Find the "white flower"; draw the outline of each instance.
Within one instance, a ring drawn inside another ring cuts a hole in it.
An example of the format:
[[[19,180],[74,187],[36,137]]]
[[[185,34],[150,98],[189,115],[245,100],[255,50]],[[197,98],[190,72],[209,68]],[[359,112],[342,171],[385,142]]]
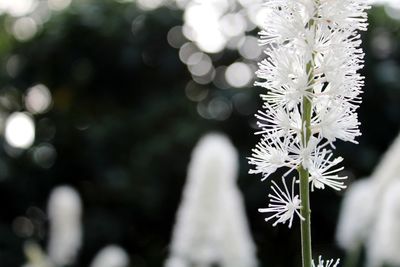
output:
[[[92,262],[90,266],[91,267],[127,267],[129,264],[129,257],[126,251],[122,248],[116,245],[108,245],[100,250],[95,257]]]
[[[367,15],[365,10],[369,8],[368,0],[300,0],[296,1],[278,0],[270,0],[265,3],[267,11],[265,25],[260,33],[260,43],[265,46],[266,58],[259,63],[259,68],[256,73],[259,79],[255,84],[267,90],[260,96],[264,102],[263,107],[256,115],[259,129],[255,134],[262,134],[261,140],[252,151],[248,164],[255,165],[248,173],[263,175],[263,180],[280,168],[289,169],[284,176],[300,166],[309,172],[311,189],[323,189],[327,187],[340,190],[346,187],[342,181],[348,177],[340,177],[337,173],[344,168],[336,166],[344,160],[340,157],[333,157],[332,152],[324,148],[329,144],[333,148],[338,139],[355,143],[360,134],[358,117],[356,111],[361,101],[360,95],[364,84],[363,77],[358,73],[364,63],[364,53],[360,47],[361,41],[358,31],[367,29]],[[310,111],[305,114],[305,104],[310,105]]]
[[[59,186],[52,191],[48,201],[48,214],[50,223],[48,249],[48,253],[49,257],[54,264],[62,266],[69,265],[73,263],[81,246],[82,240],[81,218],[82,206],[79,194],[72,188],[68,186]]]
[[[347,190],[343,200],[336,232],[336,239],[340,247],[348,252],[352,252],[360,248],[360,247],[366,240],[369,234],[374,221],[374,211],[377,207],[376,188],[376,184],[373,179],[364,179],[353,182]]]
[[[226,266],[233,267],[253,267],[257,266],[256,249],[249,230],[242,197],[236,183],[238,168],[238,156],[236,150],[226,136],[219,134],[208,134],[200,140],[193,152],[188,171],[187,181],[184,188],[181,203],[178,211],[171,244],[169,257],[165,263],[165,267],[205,266],[209,267],[215,264],[222,267]]]
[[[284,191],[272,180],[273,186],[272,184],[271,188],[275,194],[269,194],[270,199],[270,203],[267,208],[263,208],[259,209],[259,212],[266,213],[272,213],[272,215],[266,218],[265,221],[276,219],[272,226],[275,226],[279,223],[285,223],[289,221],[288,227],[291,228],[294,216],[296,213],[301,219],[305,220],[300,214],[298,210],[301,209],[301,202],[298,195],[294,195],[294,191],[295,177],[292,180],[291,194],[288,189],[284,178],[282,178],[282,182],[284,186]]]
[[[351,31],[358,30],[366,31],[368,26],[367,19],[367,14],[365,13],[365,9],[369,9],[369,0],[360,0],[356,1],[352,0],[320,0],[321,3],[318,7],[318,11],[317,11],[320,16],[320,22],[324,24],[330,25],[332,27]]]
[[[384,221],[388,222],[386,215],[393,213],[387,210],[386,205],[392,202],[387,200],[391,194],[392,190],[397,191],[399,175],[400,135],[399,135],[382,158],[372,174],[370,178],[357,181],[352,184],[347,191],[344,197],[340,213],[336,236],[339,246],[349,252],[354,251],[367,243],[367,253],[369,260],[369,266],[373,266],[380,265],[382,261],[382,255],[393,255],[392,245],[389,247],[380,242],[387,238],[381,238],[384,233],[388,236],[390,225],[384,225]],[[397,235],[393,234],[391,241],[395,242]]]
[[[314,267],[337,267],[339,265],[340,261],[340,259],[337,259],[335,263],[334,259],[329,260],[325,261],[322,258],[322,256],[319,256],[318,260],[318,264],[316,266],[313,260],[312,265]]]
[[[267,105],[263,111],[259,111],[255,116],[258,120],[257,125],[261,130],[255,134],[273,134],[274,137],[282,137],[286,135],[300,135],[302,126],[301,116],[297,108],[290,112],[288,112],[282,108],[278,108],[274,109],[270,106]]]
[[[399,266],[400,264],[400,208],[400,180],[398,175],[397,180],[392,183],[383,196],[381,207],[375,214],[376,218],[376,222],[371,231],[367,244],[367,267],[377,267],[385,265],[392,266]]]
[[[272,139],[268,139],[268,135],[265,135],[256,146],[256,148],[252,150],[253,152],[252,156],[249,160],[249,163],[255,165],[255,169],[249,170],[249,174],[260,173],[264,174],[262,180],[265,180],[269,175],[273,173],[279,168],[284,166],[288,167],[292,167],[291,163],[291,159],[289,156],[287,139],[283,141],[279,138]]]
[[[374,171],[371,176],[376,182],[376,187],[378,187],[381,194],[385,191],[387,187],[389,187],[396,178],[400,173],[400,166],[399,162],[400,154],[400,133],[396,138],[385,153],[381,159],[378,165],[376,166]]]
[[[318,189],[324,189],[325,185],[330,187],[338,191],[342,189],[346,188],[342,180],[348,179],[346,177],[341,177],[336,174],[334,174],[344,169],[343,167],[332,169],[332,167],[335,167],[338,163],[342,162],[343,158],[339,157],[332,159],[333,154],[328,151],[329,150],[323,149],[320,152],[318,147],[317,152],[312,155],[311,161],[312,163],[309,169],[310,175],[311,189],[313,192],[314,187]]]
[[[263,60],[259,65],[259,69],[256,73],[259,78],[264,79],[265,80],[254,84],[269,89],[268,93],[266,95],[262,95],[263,100],[267,101],[273,107],[283,107],[291,109],[300,103],[303,96],[312,96],[307,90],[309,88],[308,79],[308,74],[306,70],[307,59],[302,54],[298,54],[297,51],[292,48],[284,47],[280,47],[275,49],[267,49],[266,52],[269,56],[269,58]]]
[[[330,142],[336,141],[336,139],[340,139],[344,141],[349,141],[355,143],[359,143],[355,139],[355,137],[359,136],[360,132],[358,128],[359,124],[357,117],[357,113],[355,113],[348,107],[344,107],[337,104],[333,104],[334,108],[327,107],[325,110],[321,110],[320,114],[318,114],[318,118],[319,122],[312,128],[319,130],[320,134]]]
[[[26,241],[24,244],[23,248],[25,256],[26,257],[28,262],[25,264],[21,266],[23,267],[55,267],[53,263],[49,260],[48,256],[45,254],[40,245],[32,241]]]

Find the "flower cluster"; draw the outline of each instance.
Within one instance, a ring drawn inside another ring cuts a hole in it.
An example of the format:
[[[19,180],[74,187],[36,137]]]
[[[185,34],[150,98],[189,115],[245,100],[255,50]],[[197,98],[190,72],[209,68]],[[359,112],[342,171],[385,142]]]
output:
[[[334,142],[339,140],[357,143],[356,137],[360,135],[359,123],[356,111],[361,101],[360,96],[364,82],[362,77],[358,72],[363,66],[364,53],[360,47],[361,41],[359,31],[367,30],[367,16],[365,10],[369,8],[367,0],[300,0],[296,1],[278,0],[268,0],[265,5],[269,13],[265,23],[265,27],[260,34],[260,43],[265,46],[266,58],[260,63],[257,73],[259,80],[256,85],[267,89],[267,93],[260,95],[265,104],[256,115],[261,139],[252,152],[248,163],[255,166],[248,172],[263,175],[263,180],[280,168],[286,168],[285,178],[290,172],[301,167],[309,173],[309,180],[312,190],[330,187],[337,191],[346,187],[343,181],[347,177],[342,177],[337,173],[343,169],[336,166],[344,160],[340,157],[334,157],[331,149],[335,148]],[[285,190],[274,189],[280,201],[272,197],[273,208],[260,210],[277,213],[267,219],[276,218],[278,223],[292,222],[294,214],[300,214],[292,210],[301,208],[300,200],[292,193]]]

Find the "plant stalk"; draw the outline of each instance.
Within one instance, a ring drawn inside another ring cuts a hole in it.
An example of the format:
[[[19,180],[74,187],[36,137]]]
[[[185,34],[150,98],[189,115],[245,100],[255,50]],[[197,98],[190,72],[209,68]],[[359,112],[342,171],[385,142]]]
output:
[[[311,212],[310,205],[309,172],[302,164],[298,169],[299,174],[300,186],[300,193],[301,203],[302,207],[300,212],[304,220],[301,220],[301,236],[302,258],[302,267],[312,267],[312,257],[311,234],[311,223],[310,216]],[[311,126],[312,104],[310,99],[306,97],[303,97],[302,108],[302,121],[303,129],[301,135],[304,149],[306,148],[310,139],[311,135]],[[306,69],[309,74],[309,84],[313,84],[313,60],[309,62],[308,61]]]
[[[302,208],[301,209],[301,214],[304,219],[305,220],[301,220],[301,232],[302,254],[302,267],[312,267],[312,258],[311,235],[311,224],[310,217],[311,211],[310,207],[309,186],[309,173],[307,169],[306,170],[302,164],[299,168],[300,186],[300,195]],[[311,105],[310,101],[305,98],[303,102],[303,109],[311,110]],[[310,124],[310,119],[305,118],[305,127],[307,127],[307,123]],[[307,145],[309,138],[309,136],[305,139]],[[303,116],[307,114],[306,111]]]

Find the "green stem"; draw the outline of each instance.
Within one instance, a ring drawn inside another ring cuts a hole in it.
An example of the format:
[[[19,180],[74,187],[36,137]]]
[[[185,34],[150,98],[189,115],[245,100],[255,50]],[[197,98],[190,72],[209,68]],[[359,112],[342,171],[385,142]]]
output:
[[[301,211],[301,215],[305,219],[301,221],[301,231],[302,253],[302,267],[312,267],[312,258],[311,235],[311,224],[310,217],[311,209],[310,211],[309,190],[308,181],[309,175],[308,171],[301,166],[299,170],[300,176],[300,192],[302,208]]]
[[[310,217],[311,211],[310,207],[309,186],[309,173],[307,169],[306,170],[302,164],[298,169],[300,180],[300,195],[302,208],[301,209],[301,215],[305,219],[301,221],[301,232],[302,254],[302,267],[312,267],[312,257],[311,234],[311,224]],[[304,97],[303,100],[303,110],[302,119],[304,130],[303,128],[302,134],[303,146],[307,147],[311,134],[310,126],[311,122],[311,117],[312,103],[308,98]],[[311,63],[307,64],[307,69],[311,67]]]
[[[310,214],[311,216],[310,201],[309,176],[309,172],[302,163],[298,168],[300,184],[300,195],[302,208],[300,212],[304,220],[301,220],[301,236],[302,258],[302,267],[312,267],[312,256],[311,233],[311,223]],[[312,134],[311,129],[312,105],[311,97],[303,96],[302,105],[302,122],[301,141],[304,148],[307,148],[310,138]],[[315,66],[314,59],[314,52],[311,59],[306,66],[306,70],[309,76],[308,79],[308,84],[310,87],[309,92],[313,92],[312,86],[314,83],[314,74],[313,70]],[[306,26],[310,29],[314,28],[315,32],[315,23],[314,19],[311,19]],[[315,0],[315,4],[319,5],[319,0]]]

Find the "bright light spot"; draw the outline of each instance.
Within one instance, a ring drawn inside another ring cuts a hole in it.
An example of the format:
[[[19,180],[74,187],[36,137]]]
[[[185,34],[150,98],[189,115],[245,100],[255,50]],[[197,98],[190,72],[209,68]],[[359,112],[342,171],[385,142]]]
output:
[[[7,119],[5,129],[5,138],[8,144],[12,146],[12,147],[24,149],[29,148],[33,144],[35,137],[35,127],[33,119],[25,113],[19,112],[15,112],[10,115]]]
[[[204,3],[202,4],[192,4],[187,7],[184,14],[185,25],[191,29],[189,30],[185,30],[184,33],[186,37],[196,42],[199,47],[204,51],[210,53],[215,53],[220,52],[224,48],[227,41],[223,34],[218,28],[220,15],[215,7],[209,4]],[[188,31],[191,35],[187,36]]]
[[[203,0],[202,2],[207,4],[213,6],[219,14],[222,14],[228,11],[228,10],[235,4],[231,2],[233,1],[227,0]]]
[[[183,44],[182,46],[179,50],[179,57],[182,62],[186,64],[189,64],[189,58],[191,62],[193,59],[192,55],[198,51],[197,47],[192,43],[190,42]],[[193,64],[192,62],[191,64]]]
[[[189,71],[194,75],[199,76],[203,76],[210,72],[212,68],[213,67],[212,62],[209,56],[203,53],[199,52],[192,54],[190,58],[189,57],[188,67]],[[194,64],[191,64],[191,61],[194,61]],[[195,58],[196,59],[191,60],[194,56]]]
[[[385,6],[385,11],[389,17],[394,18],[392,19],[400,20],[400,4],[398,7],[392,6]]]
[[[372,3],[376,5],[376,4],[387,5],[391,7],[400,9],[400,2],[397,0],[373,0]]]
[[[158,8],[161,7],[164,1],[162,0],[137,0],[136,2],[139,8],[143,10],[153,10]]]
[[[261,0],[238,0],[238,1],[243,7],[247,7],[253,4],[262,4],[263,1]]]
[[[0,3],[0,11],[4,11],[12,16],[17,17],[24,16],[30,13],[36,8],[37,4],[37,0],[1,0]]]
[[[188,57],[186,64],[189,65],[194,65],[198,64],[201,60],[204,54],[205,53],[200,52],[196,52],[192,54]]]
[[[15,218],[13,222],[12,223],[12,227],[16,235],[20,237],[27,238],[31,237],[34,232],[34,226],[32,222],[29,218],[20,216],[20,217]]]
[[[16,39],[20,41],[26,41],[32,38],[36,33],[38,29],[37,24],[31,17],[23,17],[18,19],[14,22],[12,29],[13,33],[13,34]]]
[[[50,144],[47,143],[43,143],[36,147],[35,148],[33,152],[33,159],[36,164],[43,168],[49,168],[54,164],[56,157],[56,151],[54,147]]]
[[[230,101],[223,97],[216,97],[210,101],[208,105],[208,113],[210,114],[211,118],[218,120],[224,120],[228,119],[231,114],[232,110],[232,105]]]
[[[251,22],[256,25],[260,27],[262,27],[266,18],[268,15],[268,9],[262,6],[262,3],[253,3],[247,7],[247,14]]]
[[[199,34],[197,40],[196,40],[199,47],[200,48],[204,51],[210,53],[217,53],[223,50],[225,46],[227,41],[220,31],[214,30],[215,31],[210,31],[207,35],[204,31],[204,34]]]
[[[184,9],[185,9],[188,4],[190,0],[175,0],[176,2],[177,7],[183,10]]]
[[[176,26],[172,28],[168,31],[167,37],[168,42],[172,47],[176,48],[180,48],[185,42],[185,38],[183,35],[181,26]]]
[[[197,111],[200,116],[206,119],[212,119],[212,118],[209,113],[208,110],[208,108],[205,102],[206,101],[202,101],[197,104]]]
[[[238,88],[243,87],[249,84],[252,78],[252,71],[250,67],[246,64],[241,62],[236,62],[228,66],[228,67],[225,73],[225,78],[229,85],[233,86]]]
[[[229,37],[233,37],[241,35],[245,32],[247,25],[245,18],[239,13],[231,13],[226,15],[225,15],[221,18],[220,23],[221,30],[224,35]]]
[[[6,65],[6,69],[7,73],[10,77],[14,78],[16,77],[20,67],[20,64],[21,60],[20,56],[16,55],[12,55],[7,61]]]
[[[56,11],[60,11],[66,8],[70,5],[72,0],[48,0],[48,4],[49,8]]]
[[[28,89],[27,95],[26,95],[25,99],[25,103],[27,110],[34,114],[38,113],[42,113],[46,112],[49,108],[52,102],[52,99],[51,94],[49,90],[46,86],[42,84],[38,84]]]
[[[228,41],[226,45],[227,48],[233,50],[237,50],[239,46],[243,43],[244,39],[244,35],[242,33],[242,35],[231,37]]]
[[[216,72],[213,66],[212,65],[210,71],[206,73],[207,74],[201,76],[197,76],[192,74],[192,78],[196,83],[204,85],[211,83],[214,80]]]
[[[260,46],[258,44],[258,39],[255,37],[251,36],[247,36],[246,38],[245,36],[244,42],[240,45],[239,50],[239,52],[244,58],[252,60],[257,59],[262,54],[262,50]]]
[[[240,44],[240,40],[246,33],[254,30],[258,26],[263,26],[267,13],[267,8],[263,7],[263,0],[174,0],[178,8],[184,9],[184,24],[182,27],[182,32],[185,37],[195,43],[203,51],[209,53],[220,53],[224,48],[236,50]],[[261,49],[257,49],[253,54],[248,56],[255,60],[255,55]]]
[[[198,102],[203,100],[207,97],[208,93],[208,89],[206,87],[199,85],[192,81],[190,81],[185,88],[185,91],[187,98],[193,101]]]

